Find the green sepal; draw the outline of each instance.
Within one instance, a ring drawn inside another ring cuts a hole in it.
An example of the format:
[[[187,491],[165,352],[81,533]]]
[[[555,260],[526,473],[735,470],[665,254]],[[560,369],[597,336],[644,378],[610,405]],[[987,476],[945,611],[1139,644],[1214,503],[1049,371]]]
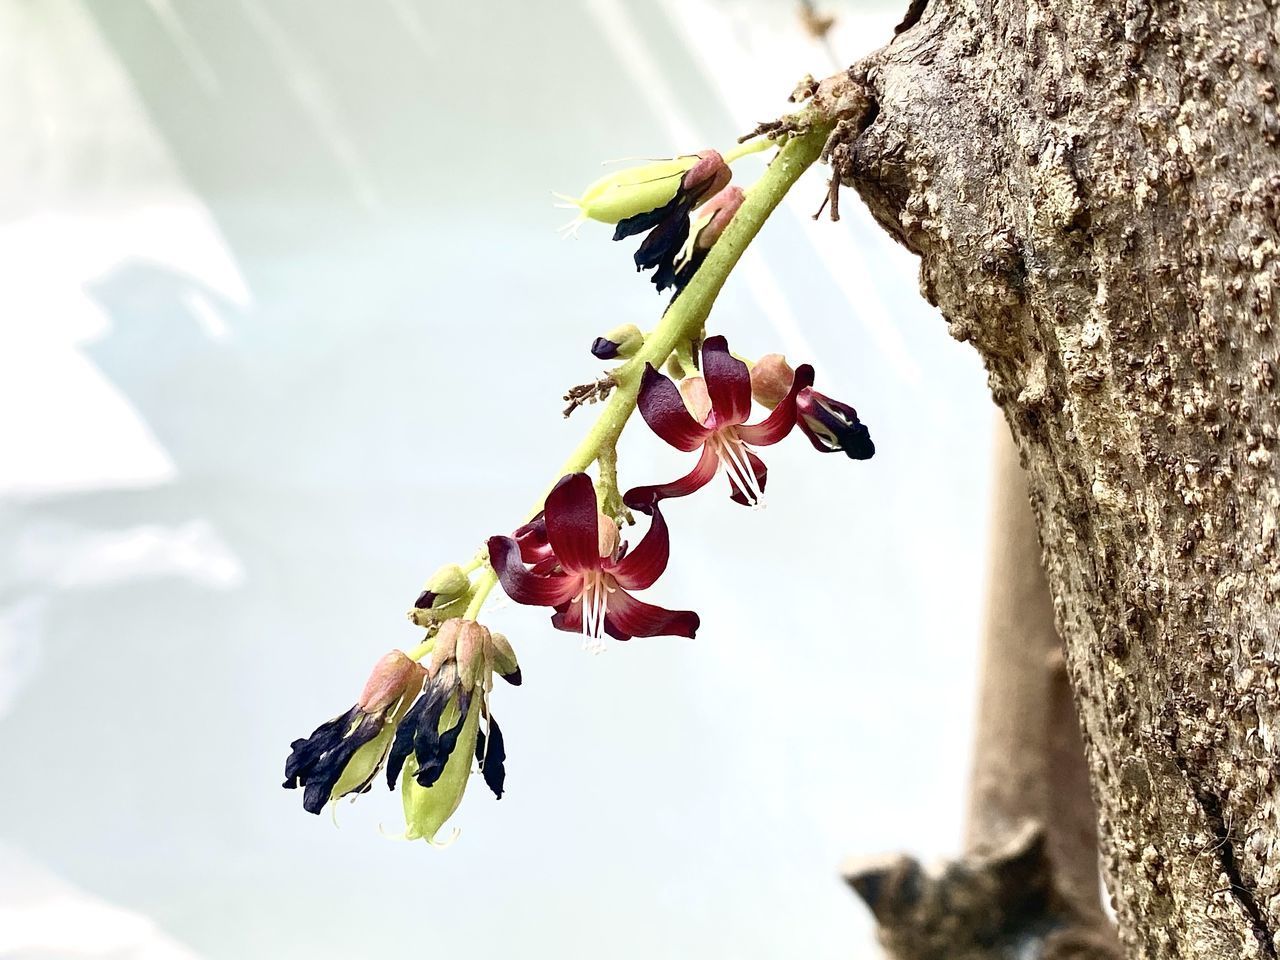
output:
[[[689,155],[620,170],[602,177],[590,185],[579,199],[569,198],[580,210],[584,217],[601,222],[615,224],[624,219],[663,207],[675,197],[686,173],[700,161],[697,155]]]
[[[402,797],[406,826],[405,839],[425,839],[433,843],[436,834],[458,808],[468,783],[477,736],[481,704],[480,696],[473,696],[461,733],[439,779],[429,788],[421,787],[414,778],[419,766],[412,754],[406,761],[402,776]],[[442,730],[456,722],[458,710],[455,702],[449,705],[441,719]]]
[[[361,791],[378,773],[395,732],[395,724],[388,723],[376,737],[356,750],[344,769],[342,774],[336,783],[330,796],[330,800],[336,800],[349,793]]]

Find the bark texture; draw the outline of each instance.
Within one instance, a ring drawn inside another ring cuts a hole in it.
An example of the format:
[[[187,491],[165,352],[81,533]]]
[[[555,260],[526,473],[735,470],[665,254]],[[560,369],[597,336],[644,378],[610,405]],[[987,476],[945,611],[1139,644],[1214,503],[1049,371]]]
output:
[[[918,20],[852,73],[874,100],[871,122],[832,156],[845,183],[856,188],[882,226],[921,257],[922,293],[940,308],[953,336],[979,349],[1026,468],[1099,812],[1104,868],[1127,954],[1134,958],[1275,958],[1280,944],[1280,842],[1275,775],[1280,748],[1277,648],[1280,501],[1275,446],[1279,423],[1275,289],[1280,275],[1280,115],[1277,110],[1277,13],[1268,3],[1195,0],[929,0]]]

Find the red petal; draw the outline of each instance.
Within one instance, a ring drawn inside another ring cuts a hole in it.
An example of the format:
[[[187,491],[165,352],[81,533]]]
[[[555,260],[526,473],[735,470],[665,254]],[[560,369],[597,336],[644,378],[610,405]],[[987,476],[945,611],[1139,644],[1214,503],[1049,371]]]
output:
[[[767,478],[767,468],[761,459],[748,451],[743,451],[746,455],[748,461],[754,474],[758,489],[763,494]],[[741,488],[737,480],[735,472],[727,469],[731,487],[731,499],[738,503],[748,506],[754,505],[755,501],[749,498]]]
[[[671,636],[694,637],[700,624],[699,616],[694,611],[673,611],[643,602],[635,598],[622,589],[618,589],[610,597],[605,619],[605,631],[617,640],[626,640],[632,637]]]
[[[562,478],[547,496],[545,503],[545,520],[548,539],[562,567],[570,574],[597,568],[600,564],[597,502],[594,487],[590,477],[583,473],[575,473]]]
[[[814,378],[814,371],[811,365],[803,364],[795,372],[792,384],[787,394],[764,421],[753,425],[744,425],[737,428],[737,434],[743,441],[758,447],[774,444],[787,435],[795,425],[797,416],[796,400],[800,390],[812,385]]]
[[[582,620],[583,604],[580,600],[576,602],[567,602],[557,606],[556,610],[551,619],[552,625],[556,628],[567,632],[578,633],[582,632]]]
[[[678,389],[672,381],[655,370],[650,364],[646,364],[638,397],[638,406],[643,417],[654,432],[667,443],[685,452],[690,452],[703,444],[710,431],[695,421],[688,411]]]
[[[712,403],[714,424],[717,428],[744,423],[750,414],[752,401],[749,370],[745,363],[733,357],[728,350],[726,337],[716,336],[706,340],[702,349],[702,371]]]
[[[509,537],[496,536],[489,539],[488,546],[490,562],[505,592],[516,602],[529,605],[555,606],[569,600],[580,590],[581,578],[559,574],[540,576],[532,573],[526,569],[520,558],[520,549],[515,540]]]
[[[651,506],[651,524],[645,536],[633,550],[608,571],[621,587],[631,589],[644,589],[656,582],[666,568],[669,558],[669,531],[655,501]]]
[[[645,513],[650,513],[656,503],[664,499],[686,496],[706,485],[715,475],[719,461],[715,452],[709,447],[704,447],[701,455],[693,470],[685,476],[670,483],[633,488],[624,494],[624,503],[630,508]]]

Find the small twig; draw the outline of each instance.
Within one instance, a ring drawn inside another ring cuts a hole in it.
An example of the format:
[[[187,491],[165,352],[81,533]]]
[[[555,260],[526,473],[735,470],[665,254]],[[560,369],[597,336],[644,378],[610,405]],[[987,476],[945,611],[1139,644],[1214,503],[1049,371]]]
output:
[[[837,223],[840,219],[839,212],[839,201],[840,179],[838,175],[834,174],[829,180],[826,194],[819,208],[812,216],[812,220],[818,220],[825,209],[830,205],[830,220]]]
[[[577,409],[581,406],[598,402],[607,399],[614,388],[618,385],[612,374],[606,374],[595,381],[571,387],[562,398],[569,403],[562,413],[566,419]]]

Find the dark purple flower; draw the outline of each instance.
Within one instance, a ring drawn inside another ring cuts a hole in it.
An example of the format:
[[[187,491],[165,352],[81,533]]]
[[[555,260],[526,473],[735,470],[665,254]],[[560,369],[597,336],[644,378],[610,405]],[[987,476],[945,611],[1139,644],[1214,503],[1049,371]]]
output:
[[[822,452],[844,452],[850,459],[863,460],[869,459],[875,454],[875,447],[870,437],[868,429],[859,419],[856,411],[853,407],[828,397],[810,387],[801,390],[796,400],[797,424],[816,449]]]
[[[530,570],[528,556],[514,537],[494,536],[488,542],[490,561],[506,593],[518,603],[554,607],[553,626],[598,641],[604,633],[619,640],[662,635],[693,637],[700,623],[696,612],[668,610],[636,599],[628,591],[649,588],[665,570],[669,557],[669,535],[661,514],[654,508],[650,528],[636,548],[628,553],[619,543],[616,523],[599,514],[594,486],[587,474],[577,473],[562,478],[547,496],[541,522],[552,557],[541,556]]]
[[[699,161],[685,173],[674,196],[663,206],[621,220],[617,223],[613,237],[615,241],[649,231],[634,255],[637,271],[655,269],[653,280],[659,292],[676,283],[676,260],[690,235],[689,215],[696,208],[727,186],[731,178],[731,170],[716,150],[705,150],[697,154]]]
[[[385,761],[397,725],[422,687],[426,670],[399,651],[393,651],[381,659],[370,676],[358,701],[348,711],[316,728],[309,737],[293,741],[286,762],[284,788],[304,787],[303,806],[308,813],[319,814],[328,802],[349,794],[365,792]]]
[[[813,368],[803,364],[796,372],[790,389],[766,419],[753,425],[744,423],[752,410],[751,380],[747,365],[730,354],[725,337],[719,336],[708,338],[702,347],[702,376],[686,378],[679,387],[648,364],[643,376],[638,401],[639,410],[650,427],[669,444],[687,453],[701,448],[701,456],[691,473],[668,484],[633,488],[623,498],[628,507],[648,513],[659,500],[688,495],[708,484],[722,465],[729,479],[731,499],[745,505],[759,504],[768,475],[764,464],[751,450],[778,442],[796,425],[796,394],[813,383]]]
[[[731,185],[721,190],[702,206],[692,224],[688,238],[671,263],[662,265],[652,278],[659,291],[670,285],[675,288],[675,298],[683,291],[706,259],[710,251],[742,204],[745,198],[744,192],[739,186]]]

